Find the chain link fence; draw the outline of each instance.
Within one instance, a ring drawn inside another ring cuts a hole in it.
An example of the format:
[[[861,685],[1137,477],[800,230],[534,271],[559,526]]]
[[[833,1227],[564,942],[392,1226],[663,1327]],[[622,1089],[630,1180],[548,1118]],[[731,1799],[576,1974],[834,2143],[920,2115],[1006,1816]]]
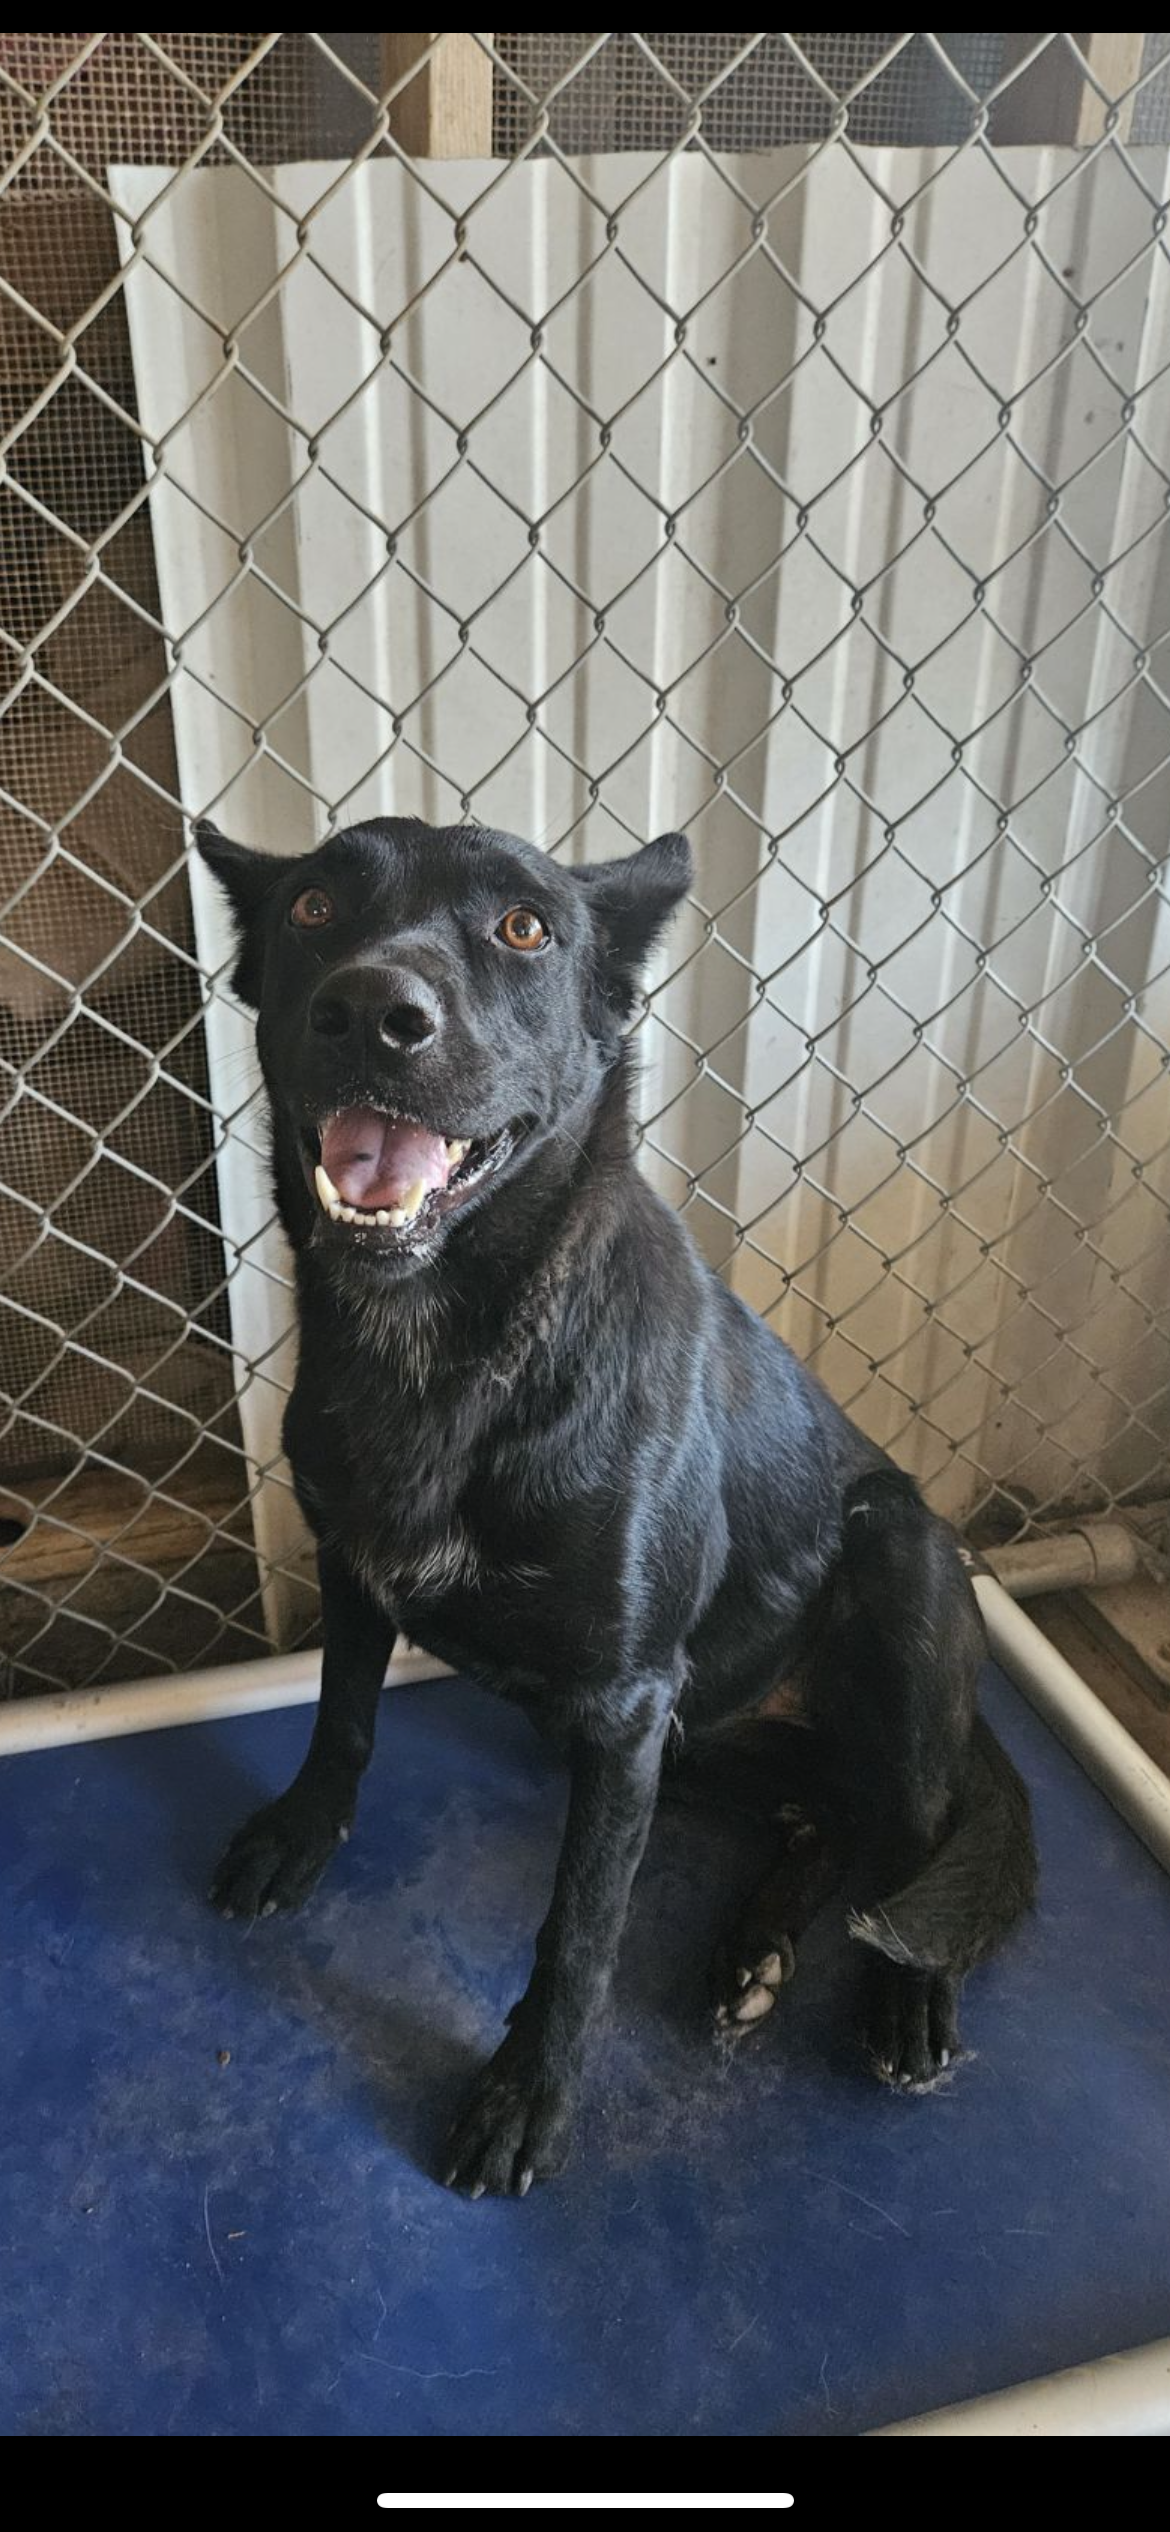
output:
[[[1170,1416],[1170,927],[1165,900],[1170,797],[1170,324],[1167,36],[853,34],[34,34],[0,36],[0,628],[3,636],[0,1041],[4,1101],[0,1654],[12,1694],[183,1669],[311,1640],[316,1603],[278,1447],[290,1359],[288,1268],[271,1220],[248,1026],[226,995],[221,919],[186,848],[195,815],[285,851],[378,810],[514,826],[566,858],[593,857],[681,824],[697,846],[697,891],[649,988],[643,1027],[643,1161],[706,1251],[951,1516],[982,1538],[1164,1495]]]

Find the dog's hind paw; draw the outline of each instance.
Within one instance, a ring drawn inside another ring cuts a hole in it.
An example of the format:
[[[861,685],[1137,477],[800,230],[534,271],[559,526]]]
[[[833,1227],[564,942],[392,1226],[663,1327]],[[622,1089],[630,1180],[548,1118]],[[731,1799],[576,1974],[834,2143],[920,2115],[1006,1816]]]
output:
[[[487,2194],[525,2196],[534,2181],[552,2177],[565,2165],[571,2140],[572,2101],[566,2086],[546,2074],[524,2045],[511,2033],[474,2083],[449,2133],[443,2163],[443,2185],[475,2199]]]
[[[253,1814],[235,1835],[219,1863],[209,1891],[212,1903],[224,1917],[254,1917],[297,1909],[307,1900],[337,1847],[348,1835],[348,1823],[334,1821],[328,1814],[291,1791]]]
[[[786,1803],[773,1816],[782,1838],[779,1859],[725,1934],[713,1961],[711,1978],[716,2028],[722,2037],[738,2036],[760,2023],[771,2011],[780,1990],[796,1974],[795,1944],[840,1878],[841,1866],[837,1847],[799,1803]]]
[[[958,1980],[944,1973],[912,1970],[878,1957],[868,1962],[862,2021],[862,2041],[870,2068],[880,2082],[899,2093],[924,2094],[944,2085],[963,2053],[957,2026]]]
[[[765,1951],[756,1949],[748,1959],[736,1958],[736,1945],[724,1946],[717,1957],[713,1974],[715,2024],[718,2032],[733,2036],[751,2028],[770,2013],[780,1989],[795,1973],[795,1952],[787,1934],[775,1934]]]

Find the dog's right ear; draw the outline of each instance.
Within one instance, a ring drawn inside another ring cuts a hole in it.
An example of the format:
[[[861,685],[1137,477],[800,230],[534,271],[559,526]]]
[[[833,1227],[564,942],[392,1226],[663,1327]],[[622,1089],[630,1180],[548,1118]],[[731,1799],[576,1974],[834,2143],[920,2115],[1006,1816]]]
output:
[[[287,866],[285,857],[256,851],[227,839],[210,820],[200,820],[193,829],[196,848],[229,899],[239,954],[229,982],[238,999],[258,1010],[263,984],[264,944],[260,915],[271,889]]]
[[[573,875],[587,892],[599,939],[602,998],[608,1009],[628,1021],[636,1006],[639,980],[653,944],[689,888],[693,875],[693,856],[685,835],[668,832],[621,859],[579,868]]]

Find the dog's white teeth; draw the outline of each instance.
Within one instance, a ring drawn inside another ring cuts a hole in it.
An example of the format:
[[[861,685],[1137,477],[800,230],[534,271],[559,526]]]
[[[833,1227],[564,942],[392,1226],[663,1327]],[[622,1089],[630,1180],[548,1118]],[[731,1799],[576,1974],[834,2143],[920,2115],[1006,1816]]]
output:
[[[412,1185],[402,1200],[400,1209],[404,1220],[411,1221],[416,1217],[425,1199],[427,1189],[424,1181],[418,1180]]]
[[[318,1195],[332,1222],[371,1228],[399,1227],[409,1218],[405,1213],[392,1210],[367,1210],[343,1203],[323,1167],[318,1166],[315,1173]]]
[[[391,1208],[385,1215],[384,1219],[387,1226],[397,1228],[402,1227],[408,1219],[407,1215],[401,1209]]]
[[[469,1141],[463,1140],[451,1140],[446,1143],[446,1148],[449,1165],[452,1169],[458,1166],[466,1155],[470,1147]]]

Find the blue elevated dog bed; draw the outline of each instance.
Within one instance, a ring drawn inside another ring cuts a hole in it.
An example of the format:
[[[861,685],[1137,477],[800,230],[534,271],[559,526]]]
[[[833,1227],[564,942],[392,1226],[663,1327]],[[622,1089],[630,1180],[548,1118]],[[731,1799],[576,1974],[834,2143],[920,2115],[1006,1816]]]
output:
[[[524,2202],[461,2202],[433,2180],[445,2122],[524,1981],[558,1846],[564,1780],[520,1717],[448,1680],[392,1693],[356,1834],[303,1916],[243,1926],[218,1922],[203,1897],[218,1845],[247,1809],[288,1781],[308,1738],[307,1714],[281,1711],[10,1758],[0,1774],[0,1901],[8,1934],[4,2008],[5,2138],[0,2187],[0,2430],[10,2435],[845,2435],[1155,2337],[1170,2325],[1170,1882],[1007,1681],[989,1671],[986,1705],[1034,1790],[1044,1879],[1038,1916],[967,1989],[964,2032],[972,2057],[933,2099],[892,2098],[861,2071],[848,2015],[856,1959],[831,1918],[805,1942],[797,1981],[759,2034],[721,2054],[704,2021],[704,1968],[714,1930],[754,1861],[723,1822],[666,1805],[640,1880],[610,2024],[596,2051],[574,2164]]]

